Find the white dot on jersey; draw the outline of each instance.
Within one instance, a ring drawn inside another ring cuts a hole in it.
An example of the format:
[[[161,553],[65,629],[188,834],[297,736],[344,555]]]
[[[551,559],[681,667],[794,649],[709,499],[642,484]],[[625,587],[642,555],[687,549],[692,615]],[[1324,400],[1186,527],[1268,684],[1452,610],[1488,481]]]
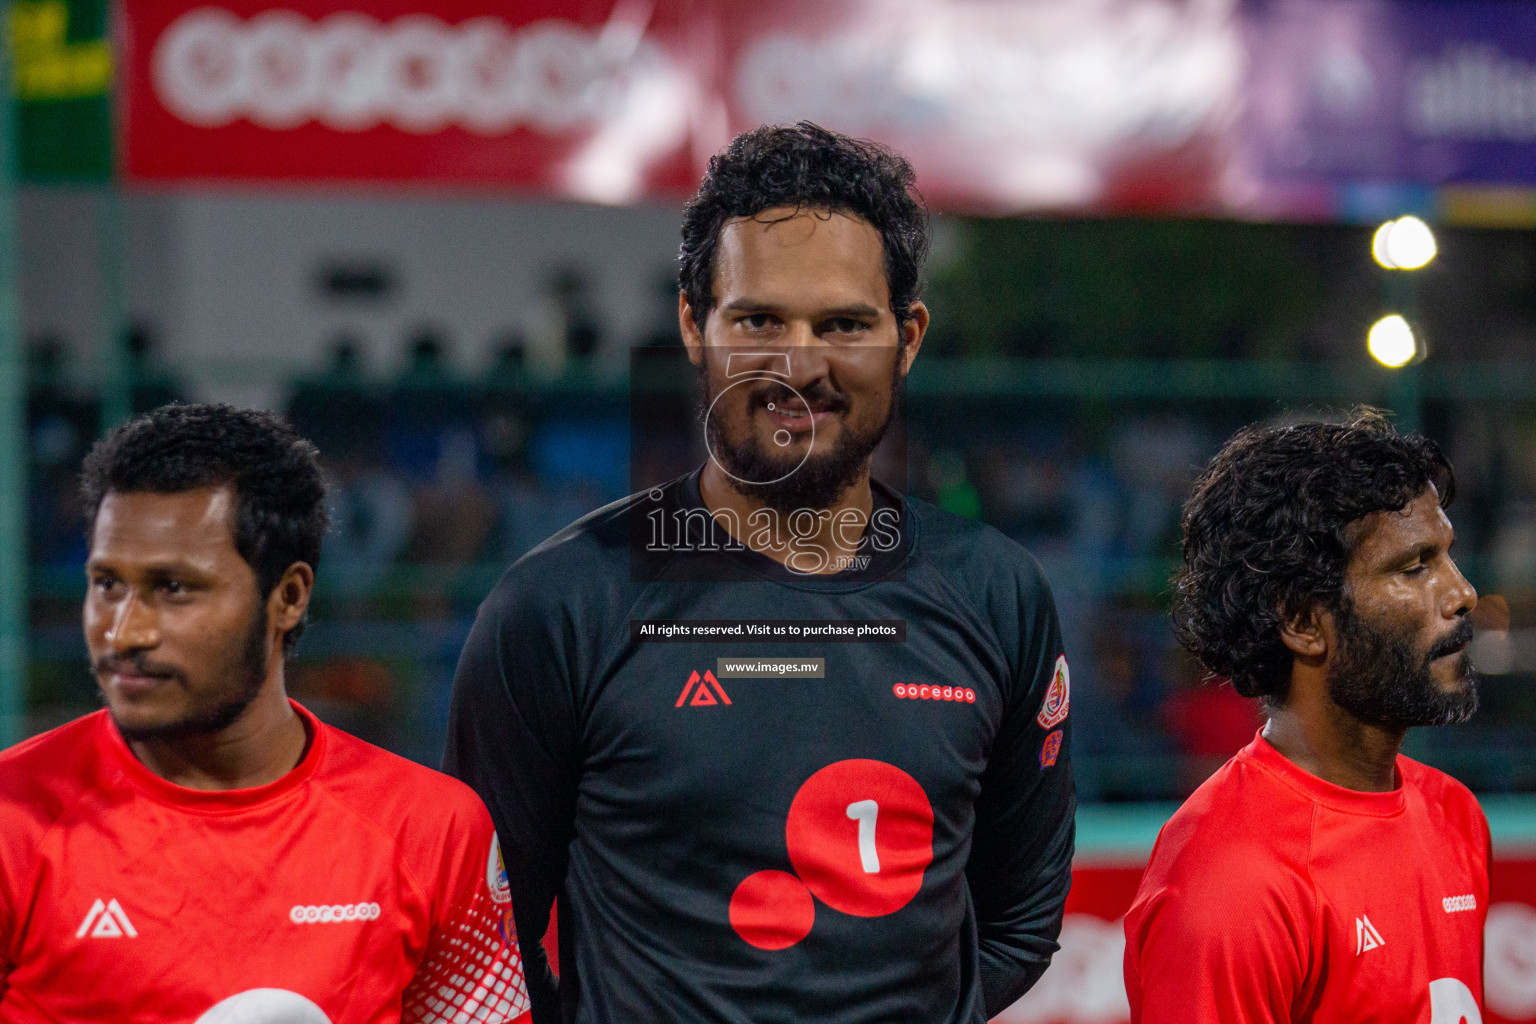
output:
[[[291,991],[278,989],[253,989],[232,996],[219,1002],[197,1019],[196,1024],[333,1024],[321,1008],[300,994]]]

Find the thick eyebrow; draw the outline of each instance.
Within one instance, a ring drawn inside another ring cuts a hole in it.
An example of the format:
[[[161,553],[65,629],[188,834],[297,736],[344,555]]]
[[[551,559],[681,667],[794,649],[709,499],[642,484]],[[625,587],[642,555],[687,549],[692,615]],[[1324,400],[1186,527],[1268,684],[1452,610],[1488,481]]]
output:
[[[855,303],[845,306],[841,306],[819,311],[815,315],[817,319],[832,319],[844,317],[859,318],[879,318],[880,309],[866,303]],[[719,307],[721,312],[740,312],[751,313],[776,312],[781,308],[778,304],[748,297],[733,300]]]
[[[1434,541],[1424,541],[1398,553],[1395,557],[1391,558],[1387,564],[1394,567],[1428,559],[1440,553],[1449,551],[1451,544],[1443,544],[1437,540]]]
[[[208,578],[214,574],[187,561],[170,561],[153,563],[140,569],[143,575],[152,581],[157,582],[171,579],[198,578]],[[93,559],[87,561],[85,570],[88,575],[103,572],[119,575],[121,574],[111,559]]]
[[[760,300],[748,298],[742,298],[734,300],[719,307],[721,312],[762,312],[774,310],[778,308],[775,304]]]
[[[823,319],[849,318],[862,319],[879,318],[880,310],[867,304],[857,303],[848,306],[832,308],[824,311],[820,314]]]

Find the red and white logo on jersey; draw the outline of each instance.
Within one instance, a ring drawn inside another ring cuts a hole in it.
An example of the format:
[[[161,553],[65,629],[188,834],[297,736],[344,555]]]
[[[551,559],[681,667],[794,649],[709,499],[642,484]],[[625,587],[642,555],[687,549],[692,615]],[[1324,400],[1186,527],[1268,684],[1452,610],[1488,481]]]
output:
[[[118,937],[136,937],[138,933],[116,898],[106,902],[97,898],[76,933],[76,938],[84,938],[88,935],[93,938]]]
[[[293,924],[339,923],[376,920],[380,918],[382,912],[379,904],[374,902],[361,902],[352,904],[318,905],[295,905],[290,909],[289,918]]]
[[[793,872],[776,869],[759,870],[741,881],[731,895],[728,910],[729,923],[741,939],[760,950],[783,950],[807,938],[814,924],[818,900],[839,913],[862,918],[884,917],[902,909],[918,894],[933,858],[934,815],[932,804],[918,780],[896,766],[878,760],[852,759],[833,763],[812,774],[794,795],[788,809],[784,837]]]
[[[1068,715],[1070,700],[1070,681],[1068,665],[1064,655],[1056,660],[1053,676],[1037,716],[1037,722],[1043,729],[1052,729],[1063,721]]]
[[[712,672],[708,670],[702,676],[696,671],[691,673],[674,706],[681,707],[687,702],[689,706],[712,706],[720,704],[731,705],[732,701]]]
[[[486,881],[491,899],[498,904],[510,902],[510,886],[509,879],[499,845],[499,838],[493,834],[488,857]]]
[[[1446,897],[1442,900],[1443,909],[1448,914],[1475,910],[1477,906],[1475,894],[1467,894],[1458,896]]]
[[[908,699],[961,702],[975,704],[977,697],[976,692],[971,688],[910,683],[899,683],[894,685],[893,692],[897,698]]]
[[[1358,956],[1366,951],[1377,949],[1384,945],[1384,941],[1378,931],[1369,920],[1368,916],[1363,915],[1355,920],[1357,945],[1356,952]]]

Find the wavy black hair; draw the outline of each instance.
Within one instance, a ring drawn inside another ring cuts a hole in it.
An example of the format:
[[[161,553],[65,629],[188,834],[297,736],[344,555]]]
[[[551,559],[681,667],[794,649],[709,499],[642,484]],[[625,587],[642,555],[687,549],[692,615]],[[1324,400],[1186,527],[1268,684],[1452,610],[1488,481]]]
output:
[[[1213,675],[1229,677],[1238,693],[1279,705],[1288,695],[1293,657],[1279,633],[1283,621],[1314,607],[1337,612],[1345,606],[1344,572],[1359,538],[1353,526],[1371,513],[1400,510],[1434,485],[1443,508],[1454,499],[1454,472],[1436,443],[1418,434],[1400,434],[1378,410],[1359,407],[1345,423],[1308,422],[1284,426],[1251,426],[1236,434],[1205,467],[1183,512],[1183,564],[1173,577],[1173,627],[1179,640]]]
[[[702,185],[684,209],[679,264],[679,285],[691,307],[695,321],[701,332],[715,304],[714,283],[719,232],[728,219],[754,216],[774,207],[853,214],[869,222],[881,235],[891,308],[899,327],[909,318],[911,305],[919,299],[921,271],[929,246],[928,214],[915,189],[915,173],[907,160],[880,145],[835,133],[805,120],[793,126],[763,126],[737,136],[724,152],[711,158]]]
[[[93,529],[101,503],[109,492],[172,494],[207,487],[233,485],[237,499],[234,539],[236,548],[255,573],[260,595],[269,596],[290,566],[299,561],[317,569],[324,535],[328,527],[327,496],[316,448],[274,414],[217,404],[179,404],[160,407],[123,425],[95,444],[84,460],[81,489],[89,529]],[[283,637],[284,652],[291,651],[306,625],[302,621]]]

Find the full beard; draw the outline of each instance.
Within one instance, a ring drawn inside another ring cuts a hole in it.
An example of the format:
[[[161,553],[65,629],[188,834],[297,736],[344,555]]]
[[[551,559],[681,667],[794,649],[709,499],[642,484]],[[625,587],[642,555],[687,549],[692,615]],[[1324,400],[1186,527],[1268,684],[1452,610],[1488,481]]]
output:
[[[1422,657],[1415,652],[1412,631],[1373,628],[1359,617],[1346,597],[1335,617],[1340,647],[1338,656],[1328,673],[1328,691],[1333,701],[1363,722],[1390,729],[1465,723],[1472,718],[1479,706],[1475,672],[1465,648],[1455,655],[1460,687],[1448,693],[1437,687],[1430,666],[1435,659],[1469,643],[1473,634],[1471,622],[1465,619]]]
[[[873,452],[885,435],[899,405],[900,363],[898,358],[892,381],[891,398],[883,418],[862,431],[850,425],[845,417],[842,434],[830,450],[801,459],[800,454],[785,455],[769,450],[750,429],[738,442],[729,437],[719,417],[705,416],[710,451],[722,462],[729,486],[739,494],[786,515],[805,509],[817,510],[831,508],[866,470]],[[749,395],[749,415],[771,401],[787,407],[800,405],[800,400],[785,384],[765,383]],[[846,415],[850,402],[822,381],[800,393],[812,409],[826,409]],[[701,373],[702,409],[708,410],[713,399],[705,373]]]
[[[116,724],[124,738],[133,742],[179,740],[214,734],[227,728],[239,719],[260,693],[268,671],[267,618],[265,605],[259,602],[243,640],[232,652],[221,673],[226,683],[219,692],[210,695],[180,718],[170,722],[144,726],[125,726],[120,722]]]

